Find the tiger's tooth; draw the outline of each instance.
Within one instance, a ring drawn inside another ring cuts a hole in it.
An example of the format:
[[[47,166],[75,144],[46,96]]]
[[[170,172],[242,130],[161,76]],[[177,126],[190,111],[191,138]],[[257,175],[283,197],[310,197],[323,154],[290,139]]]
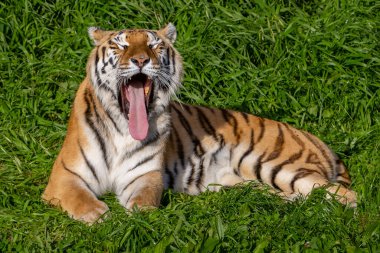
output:
[[[147,96],[149,92],[150,89],[149,86],[145,86],[147,87],[144,87],[144,92],[145,96]]]

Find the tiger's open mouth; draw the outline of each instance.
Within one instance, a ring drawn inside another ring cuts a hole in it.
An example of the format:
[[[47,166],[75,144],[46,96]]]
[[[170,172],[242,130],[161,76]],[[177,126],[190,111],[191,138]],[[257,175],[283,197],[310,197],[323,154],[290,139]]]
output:
[[[137,140],[142,140],[146,138],[148,131],[149,127],[148,118],[148,110],[152,92],[152,85],[153,81],[147,75],[139,73],[133,76],[129,79],[125,79],[122,83],[120,92],[121,96],[120,103],[120,107],[122,111],[125,116],[129,121],[129,131],[133,138]]]

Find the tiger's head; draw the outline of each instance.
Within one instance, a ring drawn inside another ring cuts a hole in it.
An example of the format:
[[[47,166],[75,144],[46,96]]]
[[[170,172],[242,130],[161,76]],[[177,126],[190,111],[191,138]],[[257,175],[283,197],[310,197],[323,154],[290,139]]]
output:
[[[176,27],[170,23],[165,27],[159,30],[128,29],[119,31],[107,31],[91,26],[88,31],[90,36],[96,45],[88,61],[87,70],[98,97],[106,108],[112,104],[116,104],[128,122],[129,132],[135,140],[142,140],[146,138],[149,126],[149,120],[163,112],[169,103],[170,98],[180,86],[183,73],[182,60],[179,54],[172,45],[176,39]]]

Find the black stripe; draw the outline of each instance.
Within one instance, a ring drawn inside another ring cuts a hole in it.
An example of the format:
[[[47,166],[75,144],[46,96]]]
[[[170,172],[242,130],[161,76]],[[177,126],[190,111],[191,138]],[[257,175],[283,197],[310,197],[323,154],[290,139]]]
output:
[[[305,147],[305,143],[293,132],[289,125],[285,123],[281,123],[288,131],[292,137],[297,143],[299,145],[303,148]],[[298,130],[297,131],[298,133]]]
[[[321,162],[318,157],[318,155],[311,151],[310,152],[305,162],[311,164],[321,164]]]
[[[95,56],[95,64],[94,64],[96,68],[99,61],[98,49],[100,48],[97,48]]]
[[[99,48],[97,48],[95,58],[95,67],[94,65],[95,70],[96,82],[98,86],[100,86],[102,82],[102,81],[99,74],[98,69],[98,63],[100,59],[99,58],[98,52]]]
[[[109,63],[112,65],[113,69],[116,67],[116,63],[113,62],[113,58],[111,56],[109,59]]]
[[[177,164],[177,162],[175,162],[173,170],[175,177],[178,173]]]
[[[169,188],[173,189],[174,187],[174,177],[172,172],[166,167],[165,166],[165,171],[164,169],[166,176],[167,174],[169,179],[168,184],[168,188]],[[176,165],[177,164],[173,165],[176,166]]]
[[[106,47],[102,47],[101,49],[102,51],[102,59],[103,67],[102,65],[101,70],[102,74],[105,74],[106,73],[105,69],[108,64],[109,63],[105,62],[105,55]]]
[[[199,191],[201,191],[200,186],[203,181],[204,171],[204,160],[203,158],[200,162],[199,172],[198,173],[196,181],[196,187],[197,187]]]
[[[85,96],[87,96],[88,100],[93,107],[93,110],[95,114],[93,114],[93,118],[94,117],[96,122],[100,125],[102,129],[107,129],[107,125],[104,122],[103,118],[99,115],[97,106],[96,105],[96,98],[94,98],[94,94],[90,92],[86,92],[87,90],[85,92]],[[103,109],[104,112],[104,108],[100,108]]]
[[[211,156],[213,161],[214,161],[215,164],[216,162],[216,155],[223,149],[225,145],[225,141],[223,136],[220,134],[219,133],[217,137],[219,141],[218,146],[219,144],[219,146],[217,150],[213,153],[212,154]]]
[[[253,168],[254,171],[257,179],[260,181],[262,181],[261,177],[262,161],[263,158],[266,154],[266,152],[265,152],[259,156],[256,162],[256,163]]]
[[[93,108],[93,111],[92,115],[94,119],[100,127],[102,129],[103,129],[107,137],[108,137],[108,127],[105,123],[102,117],[99,115],[97,105],[96,107],[96,102],[94,98],[93,93],[90,93],[86,92],[87,90],[85,92],[86,99],[88,99],[89,103],[92,104]],[[117,128],[116,124],[114,121],[115,126],[115,128]],[[106,116],[110,117],[109,116],[106,112]],[[113,123],[113,121],[111,118],[110,119]],[[104,112],[104,108],[102,108],[103,110]]]
[[[233,170],[234,174],[240,177],[241,177],[240,171],[238,171],[238,169],[234,167]]]
[[[240,134],[238,132],[238,126],[236,118],[227,110],[223,109],[221,109],[222,115],[226,122],[228,122],[233,128],[233,132],[237,139],[237,143],[241,142],[240,141]]]
[[[200,142],[197,139],[197,142],[195,143],[197,143],[194,148],[194,154],[199,157],[199,158],[203,156],[205,152]]]
[[[188,134],[189,134],[189,136],[193,138],[194,135],[193,134],[192,129],[190,125],[186,119],[181,112],[181,111],[174,107],[173,108],[176,112],[180,121],[180,122],[185,129]]]
[[[175,65],[176,65],[175,57],[175,53],[173,49],[171,49],[170,52],[171,52],[171,56],[172,60],[171,65],[173,70],[171,74],[171,75],[175,75],[176,71]]]
[[[86,186],[96,197],[96,193],[95,192],[90,186],[84,179],[84,178],[80,176],[80,175],[73,171],[68,168],[65,164],[63,160],[61,160],[62,165],[65,170],[74,175],[78,177]]]
[[[180,121],[180,122],[190,137],[194,145],[194,150],[196,155],[198,156],[202,156],[204,153],[205,152],[199,140],[194,135],[192,131],[192,129],[190,125],[186,119],[183,115],[178,109],[173,106],[173,108],[176,112]]]
[[[183,145],[180,138],[179,137],[177,130],[174,127],[173,131],[175,138],[175,142],[177,146],[177,151],[178,157],[180,161],[183,170],[184,168],[185,170],[185,163],[184,154]]]
[[[135,165],[134,167],[128,170],[128,172],[132,171],[138,167],[154,159],[154,158],[157,154],[161,153],[161,150],[151,155],[146,157]]]
[[[338,176],[348,179],[350,179],[348,177],[344,176],[342,176],[346,174],[346,171],[342,171],[344,172],[338,172],[337,175]]]
[[[136,181],[147,174],[151,172],[158,171],[160,170],[153,170],[151,171],[150,171],[146,173],[142,174],[138,176],[125,186],[121,192],[122,193],[118,196],[121,196],[124,192],[124,191]],[[129,202],[130,196],[126,202],[127,203]],[[133,194],[132,192],[131,196],[132,194]]]
[[[249,119],[247,114],[243,112],[240,112],[240,113],[244,119],[247,124],[249,124]]]
[[[317,148],[320,151],[323,157],[327,162],[329,164],[329,168],[334,168],[331,160],[329,156],[327,155],[325,150],[324,147],[322,147],[320,143],[317,143],[309,133],[303,131],[299,131]],[[326,178],[329,178],[327,173],[327,169],[321,164],[322,169],[321,167],[322,173],[324,173],[326,176]]]
[[[289,164],[294,163],[294,162],[302,157],[303,153],[305,150],[305,144],[292,130],[288,125],[289,124],[281,123],[286,129],[291,136],[293,140],[294,140],[298,143],[297,144],[301,146],[301,150],[295,154],[294,154],[288,159],[279,165],[278,165],[274,167],[271,173],[271,183],[275,189],[280,189],[276,183],[275,182],[277,174],[279,173],[283,166]]]
[[[152,36],[155,40],[156,41],[158,41],[160,39],[158,38],[156,33],[150,30],[147,30],[146,32],[151,34]]]
[[[102,61],[104,66],[108,65],[107,64],[105,61],[105,55],[106,47],[103,47],[101,48],[102,52]]]
[[[109,168],[109,164],[107,154],[106,146],[105,142],[103,138],[100,134],[97,128],[91,118],[93,117],[92,113],[91,112],[91,103],[88,98],[88,91],[86,88],[85,93],[85,100],[87,108],[85,114],[85,118],[87,123],[93,132],[95,133],[96,139],[100,146],[102,152],[103,158],[105,161],[107,168],[108,170]]]
[[[191,167],[191,170],[188,177],[186,181],[186,189],[188,189],[188,185],[189,187],[194,180],[193,177],[195,170],[195,165],[191,159],[189,159],[189,163]]]
[[[154,146],[157,144],[153,144],[160,139],[161,136],[157,131],[153,134],[148,135],[153,137],[146,139],[145,139],[142,141],[140,146],[132,150],[125,153],[123,157],[128,158],[129,158],[135,154],[136,153],[140,151],[147,146]],[[163,134],[163,136],[165,132],[166,133],[165,131]]]
[[[260,142],[264,135],[265,131],[265,125],[264,123],[265,119],[260,117],[258,117],[259,125],[259,126],[261,130],[260,131],[260,135],[259,133],[258,139],[256,143]]]
[[[91,114],[98,125],[99,126],[100,126],[100,132],[104,131],[107,137],[109,136],[109,131],[106,130],[109,130],[108,126],[104,122],[103,118],[99,115],[97,105],[96,107],[96,102],[92,92],[87,92],[87,89],[85,90],[86,102],[88,101],[91,105],[92,103],[94,113]],[[106,116],[108,116],[111,121],[114,122],[115,126],[115,128],[117,128],[116,124],[110,117],[107,113],[108,112],[105,112]],[[108,165],[108,158],[106,157],[107,167]],[[104,112],[104,108],[102,107],[101,108]],[[116,148],[113,144],[113,148],[116,149]],[[105,142],[103,139],[103,143],[105,144]],[[99,130],[99,127],[97,129]]]
[[[341,169],[342,167],[345,172],[345,167],[344,163],[341,159],[337,158],[335,161],[336,165],[340,167]]]
[[[217,138],[215,132],[216,132],[214,128],[210,122],[202,111],[199,107],[195,107],[196,111],[197,111],[199,120],[201,124],[201,126],[206,133],[210,135],[216,140],[217,140]]]
[[[348,181],[352,181],[351,180],[347,175],[346,172],[342,172],[344,173],[337,173],[336,177],[340,177]]]
[[[117,99],[117,95],[116,94],[111,88],[106,85],[102,85],[98,87],[100,88],[110,93],[111,93],[112,99],[116,99],[115,100]],[[109,81],[107,80],[106,84],[109,84]]]
[[[169,46],[166,50],[166,57],[163,58],[163,62],[165,66],[168,66],[169,64]]]
[[[254,148],[254,132],[252,128],[251,130],[250,139],[250,143],[249,147],[244,154],[243,154],[238,163],[237,169],[240,175],[240,167],[242,163],[242,162],[246,156],[247,157],[250,153],[251,154]]]
[[[95,121],[104,129],[105,127],[104,123],[99,114],[97,108],[94,98],[92,95],[92,93],[86,93],[86,95],[89,101],[93,108],[93,112],[92,115]]]
[[[337,180],[336,182],[340,184],[346,188],[348,188],[350,186],[351,182],[341,181],[343,180]]]
[[[189,105],[185,104],[181,104],[183,103],[179,104],[181,107],[185,109],[188,114],[192,115],[192,112]]]
[[[84,151],[78,139],[78,145],[80,148],[81,154],[84,159],[87,166],[90,170],[92,173],[92,174],[98,183],[100,183],[99,179],[96,173],[96,171],[94,167],[87,158],[87,156],[86,156]]]
[[[273,160],[279,157],[284,147],[283,148],[284,140],[284,136],[283,131],[280,124],[278,124],[278,131],[279,131],[275,144],[274,150],[268,157],[265,161],[266,162]]]
[[[276,177],[281,170],[282,170],[283,166],[294,163],[296,161],[302,157],[303,153],[304,150],[302,148],[300,151],[292,155],[291,157],[280,164],[274,167],[271,172],[271,183],[273,187],[279,190],[283,190],[275,183]]]
[[[328,175],[322,163],[317,154],[309,150],[310,153],[309,154],[306,159],[305,163],[312,164],[316,166],[321,171],[322,171],[325,177],[328,178]]]
[[[315,173],[317,172],[309,169],[303,168],[301,168],[297,170],[298,172],[293,178],[290,184],[290,186],[292,190],[293,193],[294,191],[294,186],[296,181],[307,176],[311,174]]]
[[[110,113],[109,109],[106,109],[104,110],[106,115],[111,122],[118,133],[122,135],[121,131],[114,120],[110,114]]]

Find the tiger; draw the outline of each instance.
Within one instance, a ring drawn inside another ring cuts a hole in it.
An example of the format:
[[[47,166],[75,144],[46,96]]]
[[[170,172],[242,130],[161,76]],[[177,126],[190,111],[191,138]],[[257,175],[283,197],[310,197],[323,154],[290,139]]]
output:
[[[97,198],[107,192],[113,192],[121,205],[128,210],[141,210],[159,207],[163,190],[170,188],[177,192],[196,195],[208,190],[217,191],[222,187],[235,186],[246,182],[257,181],[270,187],[287,199],[293,199],[299,196],[308,196],[314,188],[323,187],[343,204],[356,207],[356,193],[348,187],[351,183],[348,171],[334,152],[318,138],[311,134],[283,123],[241,112],[184,104],[171,99],[182,85],[184,73],[182,57],[174,47],[177,36],[176,26],[171,23],[158,30],[140,29],[125,29],[117,31],[109,31],[96,27],[89,27],[88,32],[94,45],[86,67],[86,76],[77,90],[67,128],[67,133],[61,149],[55,161],[46,187],[42,196],[44,201],[65,211],[71,218],[90,224],[102,221],[109,211],[108,206]]]

